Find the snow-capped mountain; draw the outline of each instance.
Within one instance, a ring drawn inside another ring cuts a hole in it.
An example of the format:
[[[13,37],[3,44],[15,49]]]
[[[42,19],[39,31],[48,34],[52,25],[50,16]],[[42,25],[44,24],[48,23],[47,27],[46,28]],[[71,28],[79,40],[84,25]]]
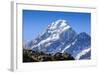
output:
[[[91,44],[91,39],[89,35],[88,35],[84,32],[83,32],[79,34],[76,33],[68,23],[66,20],[58,20],[54,22],[53,22],[49,25],[48,26],[46,30],[40,35],[36,38],[37,39],[32,40],[26,44],[25,44],[24,48],[27,49],[31,49],[32,51],[43,52],[48,54],[48,53],[53,55],[57,53],[58,52],[62,53],[66,52],[70,54],[76,59],[85,58],[85,54],[86,54],[91,51],[86,49],[90,48]]]

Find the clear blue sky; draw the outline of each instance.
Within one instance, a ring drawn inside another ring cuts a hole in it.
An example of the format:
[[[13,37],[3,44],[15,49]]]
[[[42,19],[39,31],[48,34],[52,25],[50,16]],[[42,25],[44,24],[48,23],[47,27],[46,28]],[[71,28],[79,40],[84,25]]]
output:
[[[29,10],[23,10],[23,33],[24,41],[28,41],[33,39],[37,37],[39,33],[42,33],[47,26],[53,22],[59,19],[62,19],[67,20],[67,21],[71,26],[77,33],[84,32],[85,32],[90,35],[90,32],[91,28],[90,30],[91,24],[90,26],[91,22],[91,14],[89,13],[83,13],[69,12],[60,12],[52,11],[54,12],[48,11],[43,11]]]

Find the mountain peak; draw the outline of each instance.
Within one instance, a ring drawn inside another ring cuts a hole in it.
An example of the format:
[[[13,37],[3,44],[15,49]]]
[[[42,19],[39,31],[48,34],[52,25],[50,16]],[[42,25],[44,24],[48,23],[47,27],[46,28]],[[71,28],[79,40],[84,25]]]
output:
[[[64,26],[68,25],[66,22],[66,20],[60,19],[54,22],[56,23],[53,25],[58,26],[56,25],[60,26]]]
[[[65,27],[70,28],[70,27],[67,22],[66,20],[58,19],[60,20],[56,20],[54,23],[53,21],[51,25],[49,25],[48,29],[50,30],[54,30],[64,28]]]

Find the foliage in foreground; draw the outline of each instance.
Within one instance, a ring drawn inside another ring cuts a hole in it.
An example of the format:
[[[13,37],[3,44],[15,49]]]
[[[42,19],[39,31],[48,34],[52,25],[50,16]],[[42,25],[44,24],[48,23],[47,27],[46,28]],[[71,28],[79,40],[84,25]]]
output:
[[[46,54],[42,52],[35,52],[31,50],[27,50],[23,49],[23,62],[36,62],[49,61],[57,61],[70,60],[74,60],[74,59],[70,54],[66,53],[59,53],[59,52],[54,55],[50,54]]]

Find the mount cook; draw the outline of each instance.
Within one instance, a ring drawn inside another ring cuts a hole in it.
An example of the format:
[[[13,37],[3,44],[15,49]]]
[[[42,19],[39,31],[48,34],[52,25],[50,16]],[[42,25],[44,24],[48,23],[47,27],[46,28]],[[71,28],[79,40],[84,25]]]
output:
[[[42,52],[48,54],[55,55],[57,53],[67,53],[69,54],[77,60],[82,59],[90,59],[91,57],[91,48],[90,50],[91,44],[91,38],[87,33],[83,32],[79,33],[79,34],[74,30],[73,29],[68,23],[66,20],[60,20],[62,19],[58,20],[54,22],[53,22],[49,25],[47,26],[46,30],[35,39],[30,41],[24,45],[24,49],[28,49],[27,50],[29,49],[36,52]]]

